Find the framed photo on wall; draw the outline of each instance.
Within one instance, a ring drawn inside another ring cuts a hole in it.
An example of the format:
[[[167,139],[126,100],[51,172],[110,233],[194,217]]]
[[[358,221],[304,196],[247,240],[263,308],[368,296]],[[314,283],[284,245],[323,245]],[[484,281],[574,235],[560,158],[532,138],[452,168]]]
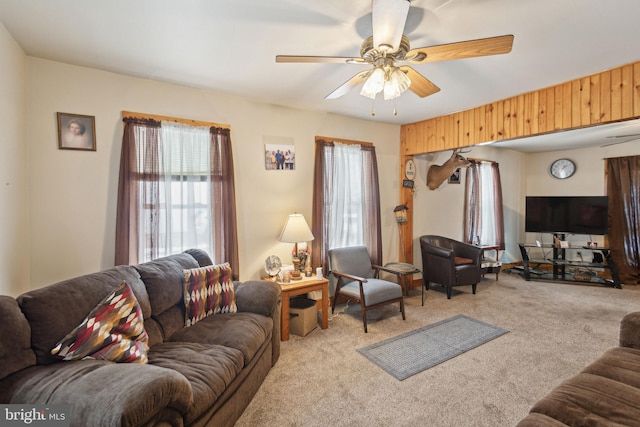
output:
[[[295,170],[295,147],[293,138],[270,136],[263,136],[264,143],[265,169],[268,170]]]
[[[461,168],[457,168],[449,178],[448,181],[449,184],[460,184],[461,181],[460,180]]]
[[[58,137],[59,149],[96,151],[95,122],[95,116],[65,113],[57,112],[58,130]]]

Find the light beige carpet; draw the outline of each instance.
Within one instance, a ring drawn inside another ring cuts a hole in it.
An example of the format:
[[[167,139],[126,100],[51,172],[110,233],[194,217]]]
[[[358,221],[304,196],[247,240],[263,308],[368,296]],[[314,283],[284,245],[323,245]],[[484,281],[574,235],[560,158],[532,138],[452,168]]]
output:
[[[476,296],[471,294],[471,286],[458,288],[450,301],[442,291],[427,290],[425,306],[421,306],[420,289],[413,290],[405,300],[407,320],[403,321],[397,307],[390,305],[369,313],[369,333],[364,334],[358,305],[338,305],[327,330],[317,329],[305,337],[291,336],[290,340],[282,343],[281,356],[236,426],[484,426],[490,427],[513,426],[528,413],[530,406],[563,380],[575,374],[609,348],[617,345],[620,319],[629,312],[640,310],[640,288],[627,286],[621,290],[597,286],[543,282],[527,282],[515,274],[501,273],[497,283],[491,274],[479,284]],[[511,331],[501,337],[402,381],[397,380],[359,354],[357,349],[458,314],[462,314]]]

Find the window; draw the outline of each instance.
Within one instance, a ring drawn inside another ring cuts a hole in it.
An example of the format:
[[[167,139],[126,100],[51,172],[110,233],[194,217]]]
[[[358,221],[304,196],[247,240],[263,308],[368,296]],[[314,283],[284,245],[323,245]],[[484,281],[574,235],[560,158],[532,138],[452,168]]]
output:
[[[142,120],[133,118],[125,121],[120,177],[118,215],[116,239],[116,264],[132,264],[147,261],[193,248],[203,249],[216,262],[229,261],[237,272],[237,254],[233,173],[229,129],[187,125],[172,121]]]
[[[330,142],[317,138],[316,143],[312,228],[315,239],[312,243],[313,264],[325,266],[325,274],[328,270],[328,251],[333,248],[363,245],[367,247],[374,264],[380,264],[382,260],[381,249],[380,209],[377,164],[375,149],[371,144],[342,143],[338,141]]]
[[[157,202],[142,198],[138,200],[142,232],[138,236],[139,257],[142,262],[180,252],[190,248],[198,248],[212,254],[212,225],[214,220],[212,216],[210,186],[211,172],[209,162],[209,129],[205,128],[162,122],[158,146],[140,146],[137,151],[139,168],[144,167],[144,158],[158,156],[159,180],[140,180],[138,184],[140,193],[150,193],[157,185]],[[157,149],[157,153],[147,151]]]
[[[482,161],[475,161],[470,159],[471,163],[467,171],[466,183],[465,222],[465,238],[467,242],[484,245],[497,246],[501,249],[505,249],[504,238],[503,211],[501,184],[498,163]]]

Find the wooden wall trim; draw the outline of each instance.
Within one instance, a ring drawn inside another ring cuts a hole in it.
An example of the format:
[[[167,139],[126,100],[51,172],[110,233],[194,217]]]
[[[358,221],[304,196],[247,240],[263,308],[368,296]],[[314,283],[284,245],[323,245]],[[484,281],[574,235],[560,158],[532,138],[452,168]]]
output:
[[[212,122],[202,121],[165,116],[125,111],[122,111],[122,118],[130,118],[151,119],[159,121],[168,121],[194,126],[215,127],[229,129],[231,128],[229,124],[221,124]]]
[[[317,142],[321,140],[323,141],[330,142],[336,142],[341,143],[347,145],[353,145],[370,146],[374,146],[374,144],[370,142],[366,142],[353,140],[344,139],[332,137],[319,136],[315,136],[315,142]]]

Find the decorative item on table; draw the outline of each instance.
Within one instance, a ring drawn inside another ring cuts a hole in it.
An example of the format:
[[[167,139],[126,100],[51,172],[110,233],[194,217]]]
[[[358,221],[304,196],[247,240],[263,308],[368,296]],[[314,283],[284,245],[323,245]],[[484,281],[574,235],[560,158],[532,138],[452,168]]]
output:
[[[305,276],[307,277],[311,277],[312,275],[311,259],[310,252],[306,259],[305,267],[304,268]]]
[[[278,281],[282,283],[289,283],[291,280],[291,274],[294,268],[293,264],[283,264],[283,265],[278,274]]]
[[[310,264],[311,258],[311,252],[308,246],[305,248],[297,248],[297,254],[295,252],[295,246],[292,252],[292,257],[294,258],[297,256],[299,262],[297,266],[294,266],[294,269],[297,269],[301,273],[305,273],[305,269],[308,263]]]
[[[282,267],[281,261],[279,257],[275,255],[270,255],[265,261],[265,272],[267,273],[271,280],[275,280],[276,277],[280,271]]]
[[[289,215],[281,233],[279,240],[282,242],[293,243],[295,244],[292,253],[292,259],[294,266],[291,276],[292,280],[300,280],[301,276],[300,272],[304,270],[305,262],[307,257],[310,256],[310,251],[307,253],[308,248],[302,251],[298,249],[298,244],[306,242],[315,239],[304,217],[302,214],[295,213]],[[300,257],[304,256],[304,261],[301,263]]]

